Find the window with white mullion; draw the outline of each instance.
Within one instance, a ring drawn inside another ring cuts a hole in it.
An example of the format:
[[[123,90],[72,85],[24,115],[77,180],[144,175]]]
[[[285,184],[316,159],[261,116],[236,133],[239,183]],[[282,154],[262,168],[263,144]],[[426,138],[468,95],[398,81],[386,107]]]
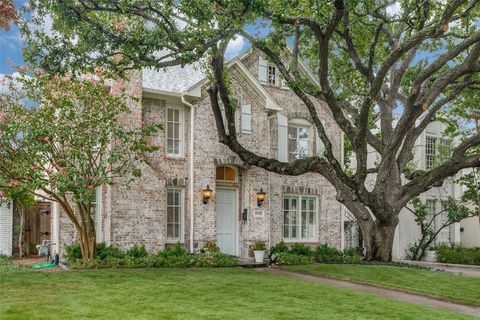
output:
[[[438,218],[438,228],[439,228],[447,223],[448,223],[448,218],[447,201],[442,200],[441,202],[440,200],[440,210],[441,212]],[[451,225],[442,229],[439,233],[437,237],[437,243],[447,243],[451,242],[451,229],[452,225]]]
[[[167,240],[172,241],[181,241],[183,232],[183,209],[182,190],[178,189],[167,189]]]
[[[167,110],[167,154],[172,155],[182,155],[183,149],[182,142],[183,144],[182,133],[182,113],[180,108],[168,107]]]
[[[288,241],[315,241],[316,239],[317,222],[316,215],[316,197],[311,196],[284,195],[284,239]]]
[[[276,66],[272,65],[268,65],[268,84],[272,85],[276,85],[277,83]]]
[[[90,205],[90,213],[94,222],[95,230],[97,238],[97,241],[100,240],[99,237],[101,225],[100,222],[100,207],[101,195],[101,191],[100,187],[96,187],[92,194],[92,199]]]
[[[435,163],[436,152],[436,148],[437,138],[435,137],[427,136],[426,138],[425,153],[425,161],[426,169],[428,170],[432,169]]]
[[[310,153],[310,141],[311,143],[310,131],[310,127],[289,124],[288,131],[289,162],[299,159],[302,159],[308,157]]]
[[[435,231],[437,227],[437,223],[435,215],[436,215],[436,200],[431,199],[427,199],[429,200],[426,200],[427,214],[428,219],[426,222],[428,223],[432,222],[431,227],[432,230]],[[432,220],[433,218],[433,222]]]

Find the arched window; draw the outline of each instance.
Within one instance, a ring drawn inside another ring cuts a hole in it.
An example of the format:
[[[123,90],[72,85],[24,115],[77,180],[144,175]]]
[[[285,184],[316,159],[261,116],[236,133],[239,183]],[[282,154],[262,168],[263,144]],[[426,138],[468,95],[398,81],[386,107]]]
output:
[[[299,159],[305,158],[312,155],[313,145],[313,129],[311,123],[304,119],[299,118],[297,119],[292,119],[288,121],[288,161],[293,161]]]
[[[237,180],[237,170],[235,167],[227,166],[218,166],[216,169],[216,180],[218,181],[231,182],[236,182]]]

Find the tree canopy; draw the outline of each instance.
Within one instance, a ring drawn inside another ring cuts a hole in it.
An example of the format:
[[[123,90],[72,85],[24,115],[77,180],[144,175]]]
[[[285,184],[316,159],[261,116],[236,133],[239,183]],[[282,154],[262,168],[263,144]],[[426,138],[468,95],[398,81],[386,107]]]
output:
[[[20,191],[58,202],[79,233],[84,258],[91,258],[95,253],[95,228],[91,214],[91,202],[96,188],[105,185],[112,184],[116,178],[123,177],[126,185],[133,179],[141,175],[140,166],[145,160],[145,154],[155,151],[157,147],[149,143],[149,138],[162,127],[157,123],[139,123],[131,128],[123,126],[118,118],[123,114],[131,112],[127,105],[128,99],[121,91],[108,91],[106,82],[98,75],[80,78],[54,75],[38,70],[27,69],[23,75],[16,78],[11,94],[0,96],[0,179],[0,190],[6,195],[14,195]]]
[[[52,16],[54,33],[50,34],[32,33],[23,28],[30,40],[25,54],[29,60],[52,72],[80,72],[100,66],[120,74],[130,68],[152,67],[158,69],[179,64],[186,64],[208,55],[211,72],[210,94],[220,139],[245,162],[281,174],[298,175],[308,172],[316,172],[324,176],[337,190],[337,199],[345,205],[357,219],[362,230],[369,259],[390,260],[394,234],[400,210],[413,198],[463,169],[480,165],[480,154],[474,150],[480,141],[480,134],[473,132],[463,136],[445,161],[432,169],[407,172],[413,157],[413,145],[426,127],[460,102],[473,103],[467,97],[479,80],[480,32],[478,28],[479,6],[476,0],[422,1],[359,0],[355,1],[330,0],[189,0],[171,1],[33,0],[29,3],[40,21],[46,15]],[[228,71],[224,66],[224,53],[229,40],[240,35],[276,65],[293,92],[305,103],[325,148],[324,157],[315,156],[286,163],[260,156],[242,146],[236,138],[234,108],[229,96]],[[314,100],[323,101],[348,141],[356,160],[356,166],[351,174],[334,154],[324,123],[314,109]],[[304,77],[298,65],[299,60],[308,63],[318,81]],[[382,157],[376,167],[369,167],[367,157],[370,147]],[[225,107],[226,129],[219,106],[220,100]],[[366,188],[366,180],[374,179],[373,188]],[[283,54],[288,46],[292,55]]]

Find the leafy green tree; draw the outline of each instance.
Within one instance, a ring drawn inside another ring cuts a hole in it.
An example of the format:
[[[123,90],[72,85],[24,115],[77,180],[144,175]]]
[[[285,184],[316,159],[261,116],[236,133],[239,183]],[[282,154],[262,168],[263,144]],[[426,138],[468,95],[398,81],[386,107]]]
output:
[[[415,141],[441,111],[454,105],[468,86],[478,82],[480,45],[480,33],[478,29],[479,5],[476,0],[428,1],[399,0],[312,1],[306,0],[137,0],[133,1],[81,0],[30,0],[29,4],[40,21],[48,13],[53,19],[53,34],[33,32],[24,27],[24,34],[30,38],[26,52],[27,59],[55,72],[82,71],[100,66],[119,72],[131,68],[150,67],[159,69],[173,65],[189,63],[207,55],[211,73],[208,89],[221,143],[225,144],[246,163],[280,174],[293,175],[315,172],[324,176],[336,189],[338,201],[342,202],[356,218],[362,231],[368,260],[390,260],[395,229],[398,223],[398,214],[412,199],[464,168],[480,166],[480,156],[472,148],[480,143],[480,134],[467,135],[443,163],[430,170],[416,172],[407,183],[403,178],[404,170],[412,159]],[[315,156],[286,163],[263,157],[245,148],[237,139],[235,128],[235,107],[230,98],[228,70],[224,65],[224,55],[228,42],[236,36],[242,36],[279,68],[282,77],[291,89],[305,104],[325,148],[324,157]],[[316,113],[315,102],[321,102],[329,110],[351,146],[356,162],[355,171],[349,174],[333,151],[332,143],[326,133],[326,122]],[[376,167],[369,167],[367,157],[370,147],[382,157]],[[317,81],[312,81],[298,63],[303,60],[309,63]],[[220,108],[220,99],[225,108],[226,126]],[[366,179],[373,179],[373,189],[366,187]],[[370,125],[375,118],[379,124],[374,130]],[[293,54],[285,54],[289,45]]]
[[[140,123],[128,128],[121,125],[118,118],[130,112],[126,102],[127,97],[123,93],[113,94],[106,91],[106,83],[97,77],[83,78],[54,76],[37,70],[33,73],[17,78],[16,87],[11,95],[1,95],[0,100],[0,178],[0,190],[16,199],[16,195],[30,192],[58,203],[75,227],[79,235],[81,249],[84,259],[92,259],[95,255],[96,240],[94,219],[91,214],[91,205],[93,194],[96,188],[106,184],[119,183],[117,178],[124,177],[125,185],[140,174],[139,164],[145,161],[144,154],[158,150],[155,146],[149,145],[148,139],[162,127],[157,123],[149,124]]]
[[[466,218],[476,215],[476,209],[474,210],[466,205],[465,202],[459,201],[453,198],[449,198],[442,209],[434,214],[429,214],[427,205],[420,200],[420,198],[416,197],[411,200],[412,209],[408,208],[415,215],[415,221],[418,225],[420,227],[421,235],[420,239],[409,246],[407,254],[410,259],[415,260],[421,260],[425,255],[426,250],[434,244],[437,237],[440,232],[451,225],[459,222]],[[446,214],[447,218],[439,225],[435,224],[439,221],[438,217]]]

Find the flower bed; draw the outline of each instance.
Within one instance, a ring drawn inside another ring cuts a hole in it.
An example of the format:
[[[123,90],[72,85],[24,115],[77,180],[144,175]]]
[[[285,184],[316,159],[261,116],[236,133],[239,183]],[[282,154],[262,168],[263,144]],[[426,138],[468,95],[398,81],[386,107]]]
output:
[[[323,263],[359,263],[363,260],[357,248],[353,248],[342,251],[324,244],[317,247],[313,250],[307,245],[300,243],[295,243],[289,247],[282,241],[270,249],[270,256],[273,262],[279,265],[303,265],[316,262]]]
[[[66,247],[68,265],[75,269],[94,269],[117,268],[176,268],[199,267],[232,267],[238,265],[238,260],[232,256],[218,252],[206,253],[191,255],[179,244],[172,248],[168,248],[155,254],[149,255],[143,246],[139,247],[135,246],[126,252],[120,250],[103,244],[99,244],[97,250],[97,255],[95,259],[91,260],[82,260],[79,251],[78,245],[74,245]]]

